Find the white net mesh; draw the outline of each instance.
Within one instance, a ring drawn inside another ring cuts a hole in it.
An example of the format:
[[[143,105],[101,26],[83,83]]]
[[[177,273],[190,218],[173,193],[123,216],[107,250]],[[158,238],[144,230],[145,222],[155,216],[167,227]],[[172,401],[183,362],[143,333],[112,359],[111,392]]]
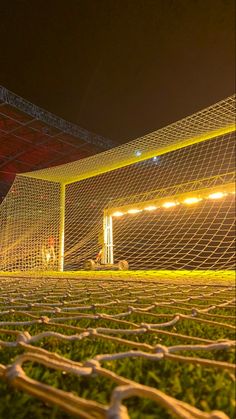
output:
[[[116,148],[80,161],[18,176],[0,209],[1,243],[0,270],[7,271],[30,270],[63,270],[79,270],[87,259],[94,259],[102,248],[102,261],[113,263],[123,259],[128,260],[131,269],[232,269],[234,265],[234,181],[235,96],[232,96],[211,107],[160,130]]]
[[[46,263],[46,259],[43,255],[44,247],[50,248],[50,236],[58,244],[59,236],[59,217],[60,209],[58,205],[60,190],[60,185],[51,182],[23,177],[17,177],[6,198],[1,206],[1,254],[0,259],[2,268],[10,271],[19,270],[42,270]],[[54,246],[54,263],[58,258],[58,246]],[[49,266],[52,266],[52,257],[51,260]]]
[[[235,418],[234,388],[235,314],[235,288],[232,280],[227,279],[228,271],[224,275],[215,272],[207,275],[207,282],[203,274],[198,272],[194,282],[196,272],[188,277],[168,280],[160,275],[158,280],[95,280],[73,278],[67,272],[67,278],[58,278],[58,273],[50,278],[31,275],[27,278],[0,276],[0,344],[1,350],[0,373],[0,386],[2,402],[0,406],[0,413],[2,418],[26,417],[55,417],[62,419],[74,417],[91,419],[168,418],[222,419]],[[57,411],[56,406],[60,407],[64,412]],[[37,399],[46,402],[40,404]],[[30,398],[26,392],[35,398]]]

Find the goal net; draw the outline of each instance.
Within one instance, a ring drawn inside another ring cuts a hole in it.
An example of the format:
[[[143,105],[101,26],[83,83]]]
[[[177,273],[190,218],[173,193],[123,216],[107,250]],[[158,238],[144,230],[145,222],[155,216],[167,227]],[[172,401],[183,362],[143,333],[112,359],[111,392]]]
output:
[[[102,262],[106,264],[127,260],[130,268],[135,270],[152,269],[158,270],[195,269],[229,270],[234,268],[234,223],[235,215],[234,204],[235,156],[234,152],[235,136],[235,95],[157,131],[105,152],[68,164],[18,175],[0,208],[0,271],[45,271],[80,270],[86,260],[95,258],[102,249]]]

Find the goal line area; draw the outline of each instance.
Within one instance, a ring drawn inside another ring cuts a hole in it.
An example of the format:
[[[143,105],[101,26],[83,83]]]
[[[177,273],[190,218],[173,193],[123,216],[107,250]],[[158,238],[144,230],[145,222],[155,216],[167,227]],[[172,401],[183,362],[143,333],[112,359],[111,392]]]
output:
[[[64,272],[46,271],[24,272],[20,271],[12,272],[6,272],[0,271],[0,278],[24,278],[32,278],[36,280],[39,278],[44,278],[84,280],[106,280],[111,281],[115,280],[126,281],[154,281],[166,283],[170,282],[173,283],[181,283],[185,284],[190,283],[199,285],[208,283],[222,285],[235,283],[235,270],[220,270],[216,271],[212,270],[202,270],[200,271],[196,270],[192,271],[188,270],[157,270],[109,271],[83,271],[68,271]]]

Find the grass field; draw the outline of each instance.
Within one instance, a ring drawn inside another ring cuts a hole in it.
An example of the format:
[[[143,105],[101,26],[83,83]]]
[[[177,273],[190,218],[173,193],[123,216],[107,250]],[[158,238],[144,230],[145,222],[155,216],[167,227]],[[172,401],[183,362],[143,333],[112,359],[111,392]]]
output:
[[[19,419],[67,418],[74,416],[85,418],[145,418],[149,419],[177,417],[190,418],[235,418],[234,392],[235,342],[235,293],[233,273],[210,273],[204,272],[191,274],[185,271],[177,273],[159,272],[123,274],[117,272],[85,273],[64,274],[59,277],[46,273],[39,278],[36,274],[23,277],[6,275],[0,277],[1,294],[0,299],[0,418]]]

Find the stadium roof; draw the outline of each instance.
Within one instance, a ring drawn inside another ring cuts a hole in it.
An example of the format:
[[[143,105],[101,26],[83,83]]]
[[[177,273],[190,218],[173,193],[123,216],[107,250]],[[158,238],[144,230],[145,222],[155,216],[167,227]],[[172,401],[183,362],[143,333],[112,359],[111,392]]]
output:
[[[112,141],[101,136],[90,132],[74,124],[68,122],[42,109],[11,92],[0,85],[0,201],[4,198],[12,183],[16,173],[29,172],[66,163],[80,159],[114,147],[116,145]]]

